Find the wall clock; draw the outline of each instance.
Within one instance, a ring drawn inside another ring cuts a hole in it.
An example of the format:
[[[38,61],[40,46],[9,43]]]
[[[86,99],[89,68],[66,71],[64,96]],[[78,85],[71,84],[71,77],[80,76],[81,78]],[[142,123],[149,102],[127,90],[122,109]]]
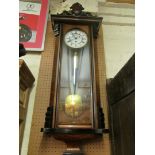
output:
[[[81,4],[76,3],[71,6],[69,11],[65,11],[60,14],[55,15],[51,15],[52,26],[55,34],[56,40],[55,52],[57,52],[57,58],[55,83],[54,98],[54,103],[50,103],[46,114],[44,128],[41,129],[41,131],[67,143],[67,149],[63,155],[84,155],[80,147],[79,142],[82,140],[87,140],[102,137],[103,133],[108,131],[105,129],[104,120],[104,115],[100,103],[97,103],[96,96],[95,64],[95,59],[94,57],[96,49],[94,45],[94,39],[97,38],[99,29],[102,21],[102,17],[98,17],[91,15],[91,13],[82,11],[84,10]]]

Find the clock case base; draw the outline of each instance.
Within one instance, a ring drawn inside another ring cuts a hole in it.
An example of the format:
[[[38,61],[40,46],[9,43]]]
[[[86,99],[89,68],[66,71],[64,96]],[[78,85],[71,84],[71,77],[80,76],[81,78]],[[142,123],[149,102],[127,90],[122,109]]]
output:
[[[41,128],[41,132],[43,132],[48,135],[50,136],[51,134],[56,139],[65,141],[66,142],[72,142],[88,140],[88,139],[101,138],[104,132],[105,133],[109,133],[109,129],[105,129],[104,118],[104,114],[101,107],[100,109],[99,107],[98,114],[98,129],[92,129],[70,128],[54,128],[52,127],[53,121],[53,106],[49,106],[46,113],[45,118],[44,128]]]
[[[98,115],[99,120],[98,125],[99,123],[99,128],[97,129],[78,129],[60,128],[52,128],[52,116],[51,118],[53,111],[53,107],[49,106],[47,109],[45,120],[44,128],[41,128],[41,132],[43,132],[47,135],[45,136],[51,136],[58,140],[64,141],[67,145],[67,149],[66,150],[62,155],[84,155],[81,148],[82,143],[88,142],[88,140],[99,139],[101,139],[103,135],[103,133],[109,133],[109,129],[105,129],[104,118],[104,113],[102,112],[102,108],[100,108]]]

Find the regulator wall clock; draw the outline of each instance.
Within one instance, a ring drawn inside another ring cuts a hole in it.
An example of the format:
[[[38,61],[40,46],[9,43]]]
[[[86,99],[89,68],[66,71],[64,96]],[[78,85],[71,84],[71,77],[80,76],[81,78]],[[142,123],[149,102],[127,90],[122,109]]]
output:
[[[64,11],[63,13],[55,15],[51,15],[52,26],[55,33],[56,38],[56,47],[55,52],[58,52],[57,62],[56,69],[55,96],[54,103],[50,103],[49,107],[47,109],[44,128],[41,129],[42,132],[49,134],[53,136],[57,139],[62,140],[66,142],[68,147],[63,155],[83,155],[82,151],[77,143],[82,140],[86,140],[101,137],[104,131],[104,117],[100,103],[97,103],[96,96],[95,64],[94,54],[96,50],[94,46],[94,39],[97,38],[99,29],[102,21],[102,17],[97,17],[92,16],[89,12],[83,12],[84,9],[80,3],[76,3],[71,6],[71,11]]]

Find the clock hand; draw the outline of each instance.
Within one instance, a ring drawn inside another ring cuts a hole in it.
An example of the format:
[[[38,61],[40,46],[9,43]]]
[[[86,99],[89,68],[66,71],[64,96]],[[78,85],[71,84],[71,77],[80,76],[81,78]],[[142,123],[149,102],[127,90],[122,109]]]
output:
[[[70,38],[68,41],[67,39],[67,42],[71,42]]]

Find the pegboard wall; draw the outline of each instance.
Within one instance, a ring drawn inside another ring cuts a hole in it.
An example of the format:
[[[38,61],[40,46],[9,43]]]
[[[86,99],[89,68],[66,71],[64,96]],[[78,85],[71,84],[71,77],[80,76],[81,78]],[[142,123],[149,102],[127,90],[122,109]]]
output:
[[[45,115],[47,108],[49,105],[50,95],[50,91],[52,83],[52,78],[54,78],[54,71],[56,55],[55,46],[55,38],[52,31],[52,27],[50,22],[48,22],[46,36],[44,53],[43,51],[41,61],[37,87],[34,107],[33,114],[31,129],[29,144],[28,155],[62,155],[62,154],[66,149],[66,145],[64,142],[56,140],[52,137],[43,134],[40,130],[44,125]],[[103,41],[103,37],[102,28],[99,33],[98,39],[95,41],[95,45],[97,48],[97,52],[95,56],[96,64],[96,69],[97,91],[97,96],[100,100],[103,106],[103,108],[105,116],[105,124],[107,129],[108,127],[107,102],[106,95],[106,78],[105,63]],[[89,142],[82,145],[85,155],[110,155],[110,145],[109,134],[104,134],[103,138],[99,140],[95,140],[89,141]]]

